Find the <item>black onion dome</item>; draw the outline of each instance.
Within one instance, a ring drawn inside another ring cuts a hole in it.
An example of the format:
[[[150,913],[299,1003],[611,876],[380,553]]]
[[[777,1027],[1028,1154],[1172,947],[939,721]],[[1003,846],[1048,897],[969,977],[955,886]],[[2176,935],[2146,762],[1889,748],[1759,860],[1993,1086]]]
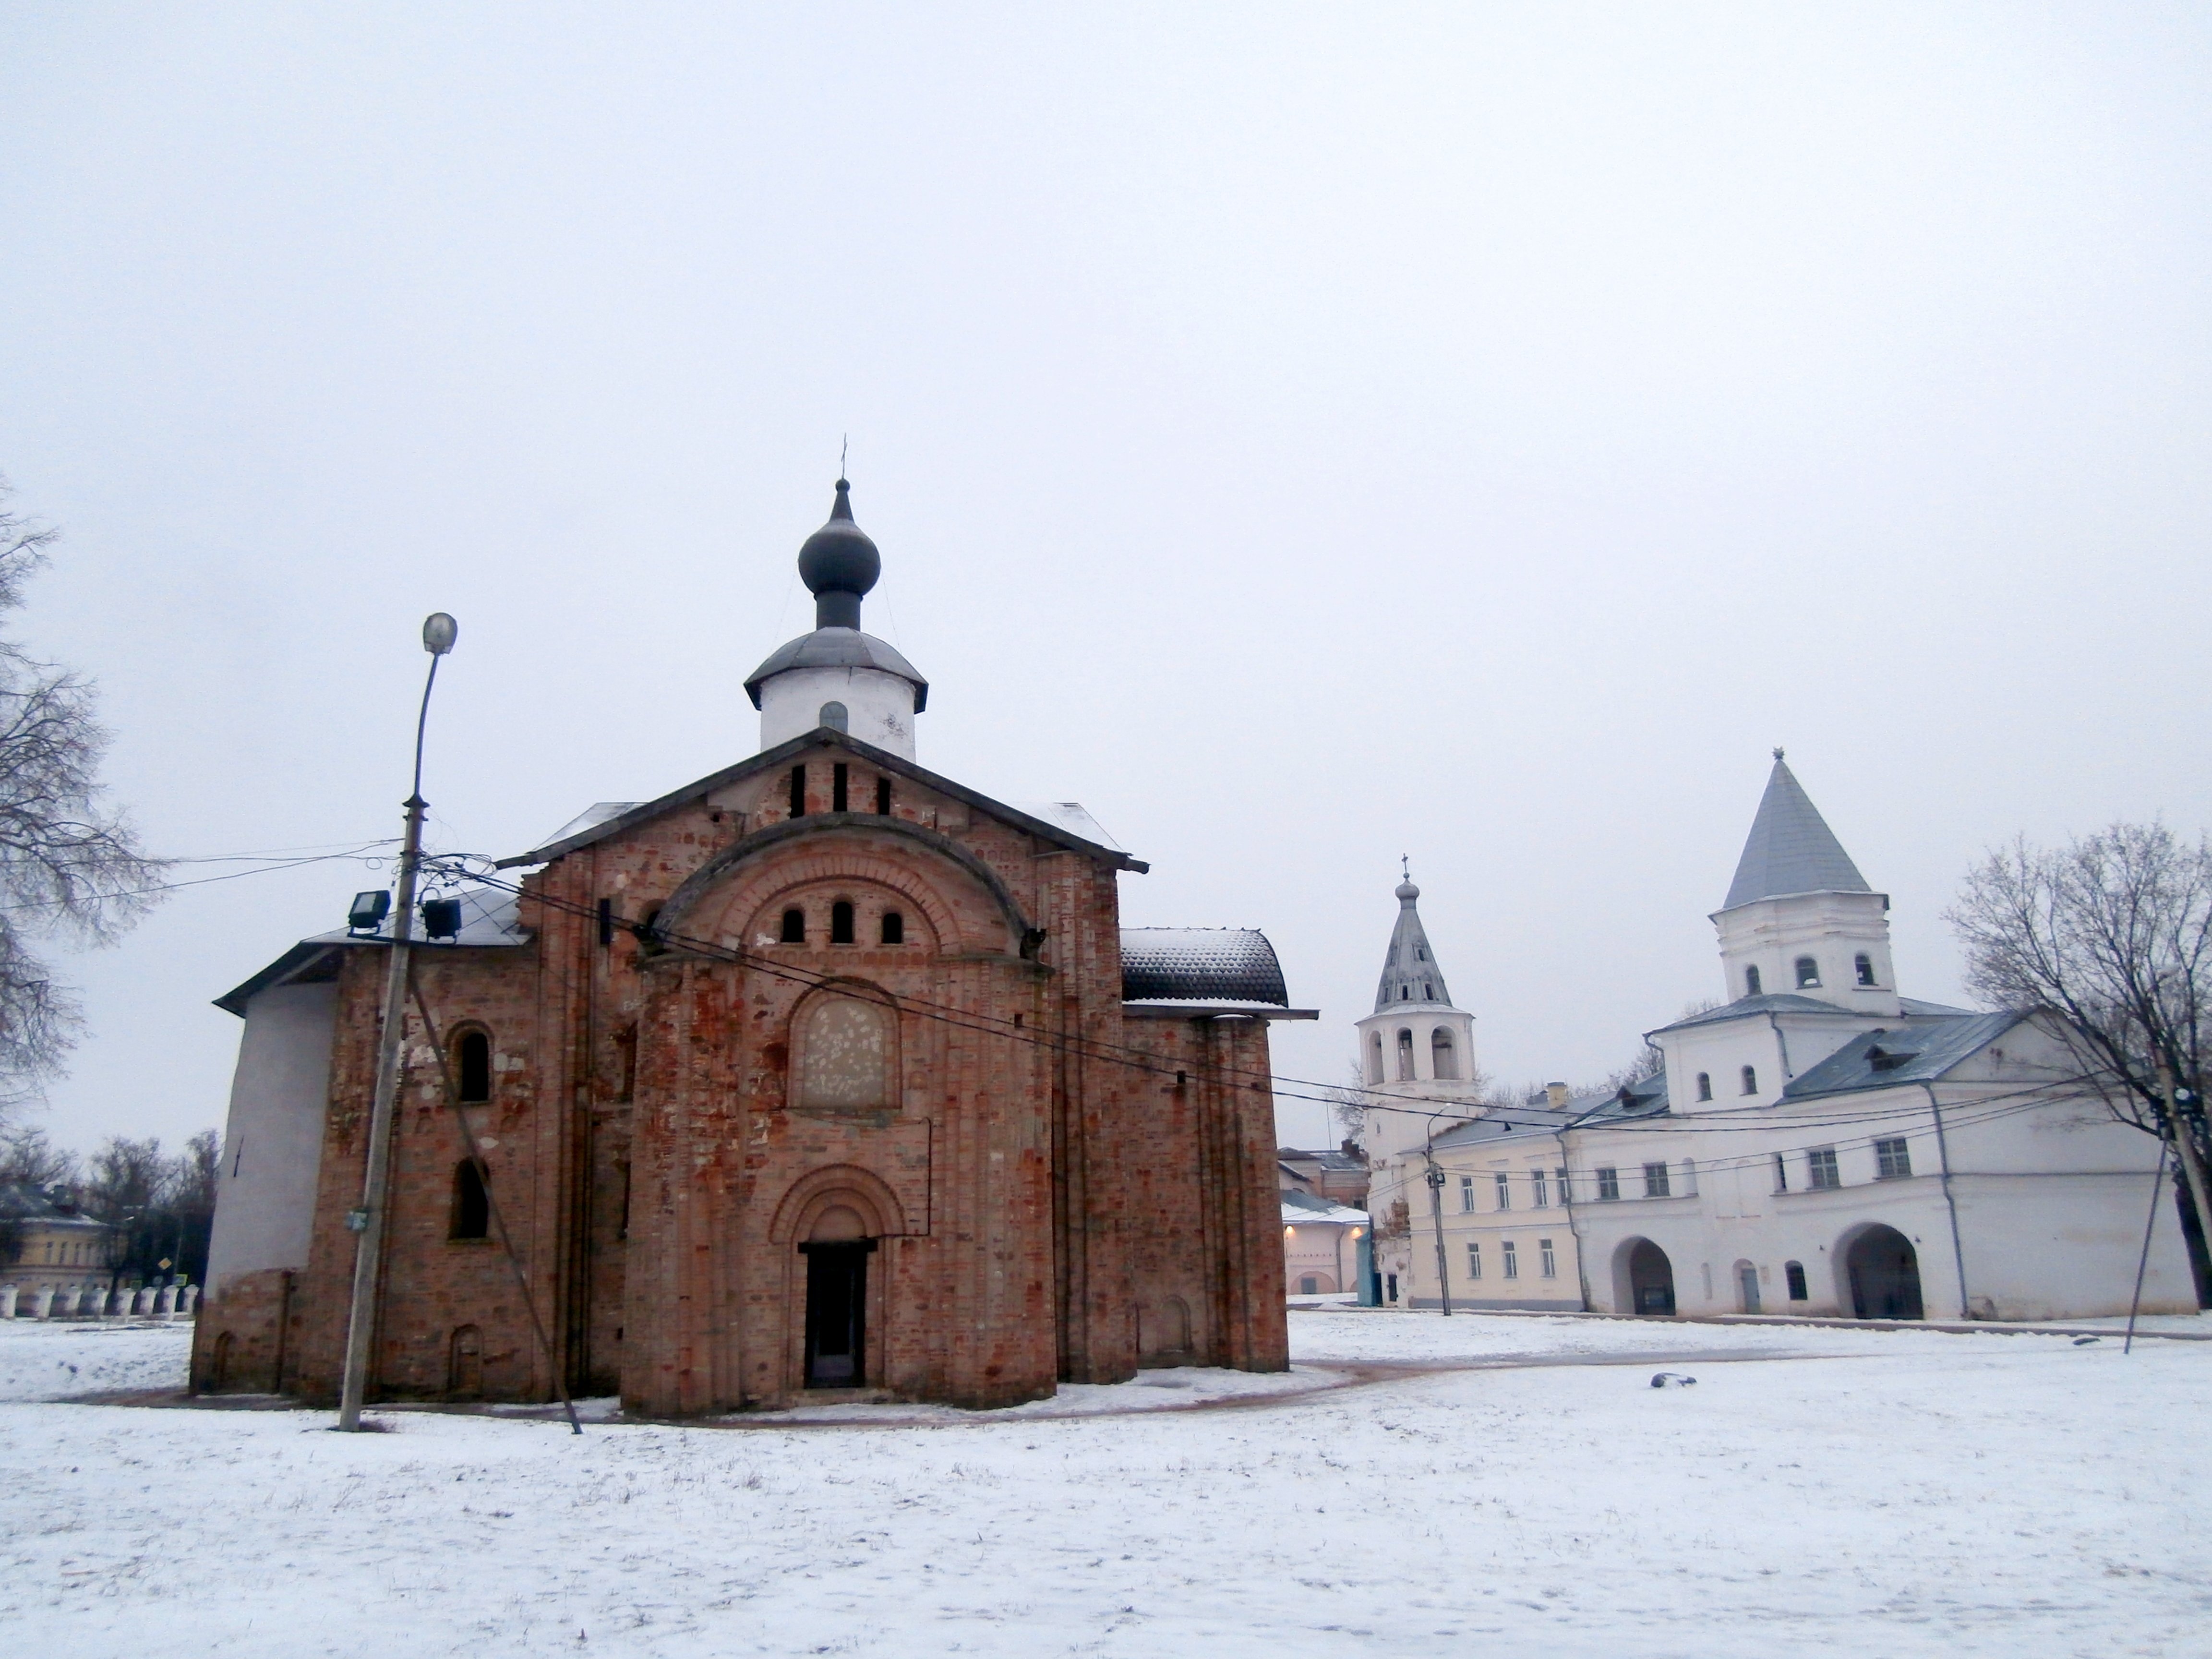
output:
[[[833,592],[860,596],[868,592],[881,577],[881,557],[874,542],[854,523],[849,503],[849,483],[840,477],[836,485],[836,498],[829,520],[804,543],[798,559],[799,572],[810,590],[818,597]]]

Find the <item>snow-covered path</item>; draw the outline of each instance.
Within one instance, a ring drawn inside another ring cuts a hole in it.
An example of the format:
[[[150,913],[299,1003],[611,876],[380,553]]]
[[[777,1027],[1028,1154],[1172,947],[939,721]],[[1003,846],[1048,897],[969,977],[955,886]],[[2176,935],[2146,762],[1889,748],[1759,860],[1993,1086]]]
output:
[[[891,1428],[595,1426],[580,1441],[551,1423],[395,1413],[389,1434],[337,1437],[322,1413],[161,1411],[52,1403],[0,1404],[0,1620],[12,1652],[410,1656],[498,1653],[1268,1656],[1486,1652],[1553,1656],[2180,1655],[2206,1651],[2212,1605],[2212,1531],[2197,1516],[2212,1475],[2212,1344],[2151,1343],[2123,1359],[2116,1340],[1394,1315],[1297,1314],[1291,1330],[1301,1364],[1548,1360],[1526,1369],[1444,1371],[1237,1410],[1063,1418],[1002,1413]],[[181,1332],[87,1333],[0,1327],[0,1396],[50,1395],[68,1362],[100,1368],[89,1387],[147,1385],[179,1362]],[[1650,1364],[1602,1364],[1633,1354],[1694,1373],[1694,1388],[1652,1389]]]

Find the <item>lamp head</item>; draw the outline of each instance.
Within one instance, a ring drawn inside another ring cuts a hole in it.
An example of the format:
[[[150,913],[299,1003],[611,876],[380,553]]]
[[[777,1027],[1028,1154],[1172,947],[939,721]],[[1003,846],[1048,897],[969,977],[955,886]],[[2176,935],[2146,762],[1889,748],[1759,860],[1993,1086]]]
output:
[[[458,636],[458,622],[448,613],[436,612],[428,617],[423,624],[422,637],[425,650],[434,655],[443,656],[453,649]]]

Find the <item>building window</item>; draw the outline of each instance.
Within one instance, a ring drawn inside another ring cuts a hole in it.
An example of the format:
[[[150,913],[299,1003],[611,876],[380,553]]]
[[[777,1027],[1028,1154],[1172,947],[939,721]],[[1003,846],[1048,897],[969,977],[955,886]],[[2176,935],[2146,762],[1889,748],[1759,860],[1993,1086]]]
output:
[[[1562,1166],[1555,1170],[1555,1174],[1559,1201],[1564,1206],[1571,1202],[1569,1184],[1569,1174],[1567,1167]]]
[[[803,764],[793,767],[789,778],[789,815],[794,818],[805,814],[806,768]]]
[[[1796,959],[1795,964],[1796,983],[1799,988],[1817,988],[1820,985],[1817,961],[1812,957],[1803,957]]]
[[[1598,1189],[1598,1196],[1601,1200],[1614,1200],[1620,1197],[1618,1170],[1612,1167],[1600,1167],[1595,1170]]]
[[[891,811],[892,786],[889,776],[879,776],[876,782],[876,814],[889,816]]]
[[[854,908],[850,901],[838,900],[832,906],[830,942],[834,945],[851,945],[855,943]]]
[[[1553,1241],[1547,1238],[1539,1240],[1540,1269],[1542,1277],[1548,1279],[1557,1277],[1556,1257]]]
[[[1473,1212],[1476,1208],[1474,1180],[1470,1176],[1461,1176],[1458,1183],[1462,1212]]]
[[[1908,1142],[1904,1137],[1875,1141],[1875,1146],[1877,1159],[1877,1179],[1887,1180],[1905,1178],[1911,1176]]]
[[[843,762],[833,764],[832,811],[838,813],[847,812],[848,806],[849,766]],[[842,705],[828,705],[839,708],[842,715]],[[842,724],[835,729],[843,730]]]
[[[481,1030],[470,1030],[461,1035],[455,1044],[458,1100],[463,1103],[482,1103],[490,1101],[492,1083],[491,1046],[488,1034]]]
[[[1542,1169],[1533,1170],[1530,1175],[1533,1195],[1533,1206],[1538,1208],[1549,1207],[1549,1194],[1547,1174]]]
[[[817,714],[817,725],[842,733],[848,731],[848,713],[846,706],[840,702],[831,701],[822,705]]]
[[[1511,1209],[1510,1175],[1505,1171],[1496,1171],[1493,1175],[1497,1206],[1500,1211]]]
[[[1382,1041],[1380,1033],[1371,1033],[1370,1038],[1368,1062],[1366,1069],[1366,1082],[1371,1085],[1383,1081],[1383,1066]]]
[[[1424,995],[1425,1000],[1434,1000],[1433,988],[1431,984],[1425,982],[1424,987]]]
[[[1697,1099],[1701,1102],[1710,1102],[1713,1099],[1710,1073],[1700,1072],[1696,1076]]]
[[[1518,1267],[1516,1241],[1507,1240],[1501,1244],[1503,1264],[1503,1277],[1509,1279],[1518,1279]]]
[[[1762,994],[1761,976],[1759,969],[1755,965],[1747,967],[1745,971],[1746,994],[1750,996],[1757,996]]]
[[[887,911],[883,914],[880,923],[880,940],[882,944],[893,945],[903,944],[903,919],[902,912]]]
[[[1432,1075],[1438,1079],[1455,1080],[1459,1077],[1453,1040],[1449,1031],[1440,1027],[1432,1030],[1431,1042],[1432,1061]]]
[[[1790,1189],[1786,1158],[1784,1154],[1778,1152],[1772,1155],[1776,1193],[1787,1193]]]
[[[1809,1299],[1804,1267],[1800,1261],[1792,1261],[1785,1263],[1785,1276],[1789,1300],[1801,1302]]]
[[[1642,1167],[1645,1198],[1664,1198],[1671,1195],[1668,1168],[1664,1162],[1644,1163]]]
[[[1829,1147],[1812,1149],[1808,1153],[1809,1185],[1812,1189],[1833,1189],[1841,1186],[1835,1149]]]
[[[1741,1092],[1745,1095],[1755,1095],[1759,1091],[1755,1067],[1747,1064],[1741,1068]]]
[[[1874,966],[1869,954],[1862,953],[1854,957],[1856,982],[1861,987],[1871,988],[1876,985]]]
[[[1409,1081],[1414,1079],[1414,1049],[1411,1030],[1401,1029],[1397,1034],[1396,1039],[1398,1081]]]
[[[465,1159],[456,1167],[453,1184],[449,1238],[455,1240],[483,1239],[489,1236],[489,1208],[485,1168],[477,1159]]]
[[[781,942],[787,944],[802,944],[805,942],[805,921],[803,909],[793,908],[783,911],[781,921]]]
[[[1480,1243],[1469,1242],[1467,1246],[1468,1277],[1472,1279],[1480,1280],[1482,1277],[1482,1268]]]
[[[1426,961],[1425,947],[1416,945],[1416,954],[1417,959]]]

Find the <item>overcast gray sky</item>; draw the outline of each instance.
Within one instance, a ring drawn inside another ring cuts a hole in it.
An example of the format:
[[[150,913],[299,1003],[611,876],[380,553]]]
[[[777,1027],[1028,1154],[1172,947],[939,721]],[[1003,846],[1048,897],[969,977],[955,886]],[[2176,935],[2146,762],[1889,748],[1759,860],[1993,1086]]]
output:
[[[441,848],[516,852],[598,799],[646,799],[755,751],[744,675],[810,620],[792,560],[827,508],[846,432],[857,514],[886,562],[866,616],[932,679],[921,760],[1002,799],[1079,799],[1154,872],[1123,879],[1128,922],[1261,926],[1320,1025],[1278,1029],[1279,1072],[1334,1079],[1373,994],[1402,853],[1486,1069],[1509,1081],[1601,1076],[1687,1001],[1720,990],[1711,927],[1777,743],[1892,912],[1907,994],[1956,999],[1959,963],[1939,913],[1985,845],[2153,817],[2204,825],[2212,15],[2200,6],[1247,7],[7,6],[0,19],[0,469],[67,538],[15,625],[34,648],[96,674],[117,738],[108,775],[159,851],[198,856],[396,835],[427,611],[463,623],[438,694],[427,784]],[[184,890],[117,950],[70,958],[94,1024],[46,1120],[68,1144],[220,1124],[239,1026],[207,1001],[341,912],[369,870],[328,864]]]

